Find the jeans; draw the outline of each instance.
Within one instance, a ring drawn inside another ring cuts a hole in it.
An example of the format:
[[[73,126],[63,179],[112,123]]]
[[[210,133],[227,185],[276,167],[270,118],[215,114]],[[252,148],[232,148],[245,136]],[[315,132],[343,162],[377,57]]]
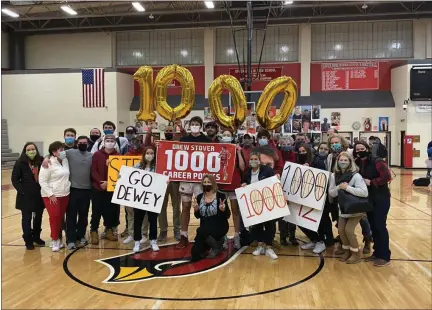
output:
[[[360,221],[360,225],[362,230],[362,233],[365,238],[372,239],[372,233],[370,224],[367,217],[363,217]]]
[[[101,217],[104,219],[104,226],[108,229],[112,229],[119,225],[120,207],[118,204],[110,203],[114,192],[100,191],[93,189],[92,194],[92,205],[91,228],[91,232],[97,232],[98,230]]]
[[[91,189],[81,189],[71,188],[69,201],[68,208],[66,214],[66,231],[67,243],[74,243],[79,240],[85,237],[86,231],[88,224],[88,216],[90,204],[91,196]]]
[[[29,243],[33,243],[34,238],[35,239],[40,238],[41,228],[42,221],[43,209],[40,210],[36,212],[34,212],[21,210],[22,216],[22,226],[23,236],[22,236],[26,244]],[[32,220],[33,222],[33,228],[32,225]]]
[[[391,252],[389,246],[389,234],[386,225],[387,216],[390,208],[390,193],[389,192],[385,193],[374,193],[370,194],[369,199],[373,204],[374,208],[372,212],[367,213],[368,219],[371,225],[372,230],[374,239],[374,245],[373,247],[374,251],[373,255],[378,258],[388,261],[391,259]]]

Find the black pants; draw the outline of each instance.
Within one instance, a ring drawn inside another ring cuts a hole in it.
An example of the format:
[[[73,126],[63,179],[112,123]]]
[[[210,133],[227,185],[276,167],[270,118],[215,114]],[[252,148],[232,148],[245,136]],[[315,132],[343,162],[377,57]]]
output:
[[[205,252],[210,249],[210,246],[208,240],[209,237],[214,239],[215,243],[221,248],[222,248],[225,236],[228,232],[229,228],[227,225],[226,229],[221,227],[220,229],[209,231],[200,227],[197,230],[197,234],[195,238],[195,241],[191,250],[192,261],[197,261],[203,258]]]
[[[31,243],[33,243],[33,240],[36,239],[40,238],[42,221],[43,209],[34,212],[21,210],[22,216],[22,224],[23,238],[26,244]],[[33,227],[32,224],[32,220],[33,222]]]
[[[66,233],[67,243],[75,243],[77,240],[84,239],[88,224],[88,216],[90,204],[91,195],[92,193],[91,189],[81,189],[71,188],[70,192],[69,201],[68,207],[66,213]]]
[[[93,189],[92,194],[92,205],[91,228],[91,232],[97,232],[98,230],[101,217],[102,217],[104,221],[104,225],[107,229],[111,229],[119,225],[120,210],[120,206],[118,204],[110,203],[114,192],[100,191]]]
[[[386,225],[387,216],[390,208],[390,192],[385,192],[383,193],[376,193],[370,194],[369,199],[373,204],[373,212],[367,213],[367,216],[372,229],[374,244],[373,248],[375,257],[389,261],[391,257],[391,252],[389,246],[389,234]]]
[[[332,228],[332,222],[330,218],[330,215],[332,211],[332,205],[325,203],[323,212],[322,216],[317,232],[301,227],[300,228],[303,233],[309,238],[311,242],[325,242],[326,246],[334,243],[334,238]]]
[[[149,223],[149,239],[152,240],[156,240],[157,236],[157,225],[158,213],[151,212],[135,208],[134,211],[134,240],[137,241],[141,240],[142,236],[142,234],[146,234],[148,232],[142,232],[141,228],[146,214],[146,212],[148,217]]]
[[[283,239],[289,237],[291,240],[291,238],[295,238],[296,226],[297,225],[284,221],[283,219],[279,219],[278,221],[278,225],[280,234],[280,238]]]
[[[254,240],[256,240],[259,242],[264,242],[266,245],[271,246],[273,242],[275,236],[276,230],[276,220],[271,220],[266,222],[255,225],[252,228],[252,233],[254,237]]]

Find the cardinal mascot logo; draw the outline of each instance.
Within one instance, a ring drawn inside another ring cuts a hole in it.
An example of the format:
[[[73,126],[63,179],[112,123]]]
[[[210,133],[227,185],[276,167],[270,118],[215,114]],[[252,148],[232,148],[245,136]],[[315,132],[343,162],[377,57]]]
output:
[[[228,248],[221,253],[216,258],[210,259],[206,258],[196,262],[192,262],[190,254],[193,243],[189,243],[188,247],[181,249],[176,249],[174,244],[164,245],[160,247],[160,251],[154,252],[148,249],[138,253],[131,253],[114,257],[97,260],[97,262],[104,264],[110,269],[110,275],[102,283],[126,283],[144,281],[159,278],[169,278],[190,276],[211,271],[228,264],[239,256],[247,247],[244,247],[236,251],[233,246],[233,242],[228,242]]]

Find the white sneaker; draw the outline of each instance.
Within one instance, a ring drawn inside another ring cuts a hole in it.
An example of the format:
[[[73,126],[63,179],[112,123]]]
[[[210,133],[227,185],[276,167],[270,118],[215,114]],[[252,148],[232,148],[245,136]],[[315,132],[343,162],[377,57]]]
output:
[[[123,239],[123,244],[128,244],[134,240],[133,237],[134,236],[128,236],[124,241]]]
[[[277,256],[272,248],[268,247],[267,249],[266,247],[265,254],[265,255],[271,258],[272,259],[278,259],[278,256]]]
[[[316,243],[312,242],[308,242],[310,243],[307,243],[303,245],[301,245],[301,249],[304,250],[311,250],[315,248]]]
[[[142,244],[146,243],[148,239],[147,238],[146,236],[142,235],[142,239],[138,242],[140,242],[140,244]]]
[[[263,255],[265,254],[265,248],[262,246],[257,246],[257,247],[253,252],[252,254],[256,256]]]
[[[134,248],[133,247],[133,252],[135,252],[135,253],[140,251],[140,241],[135,241]]]
[[[153,251],[159,251],[159,248],[157,244],[157,240],[150,240],[150,245]]]
[[[65,248],[65,246],[62,242],[61,244],[61,240],[58,240],[59,249],[61,249]]]
[[[60,249],[60,240],[53,240],[52,243],[52,252],[58,252]]]
[[[319,254],[326,250],[326,246],[324,242],[317,242],[313,250],[313,253],[318,254]]]
[[[239,249],[241,248],[240,235],[236,235],[238,236],[234,236],[234,247],[235,249]]]

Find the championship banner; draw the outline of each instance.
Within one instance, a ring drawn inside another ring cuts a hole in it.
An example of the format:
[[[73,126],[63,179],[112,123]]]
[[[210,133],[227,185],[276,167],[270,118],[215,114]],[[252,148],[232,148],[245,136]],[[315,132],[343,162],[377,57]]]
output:
[[[124,166],[133,167],[133,166],[141,161],[142,156],[127,156],[118,155],[114,156],[109,156],[108,171],[108,176],[107,191],[109,192],[113,192],[115,188],[119,173],[122,166]]]
[[[289,206],[291,214],[284,217],[283,220],[290,223],[306,228],[313,231],[317,232],[322,216],[323,210],[319,210],[311,208],[301,205],[295,203],[289,202]]]
[[[247,227],[272,220],[281,218],[290,214],[290,212],[282,190],[281,184],[278,178],[275,176],[252,184],[245,187],[242,187],[235,190],[240,210],[245,227]]]
[[[131,207],[156,213],[160,213],[162,207],[169,178],[166,176],[147,171],[145,170],[122,166],[120,170],[121,178],[117,181],[111,202],[119,205]]]
[[[231,184],[235,164],[236,146],[232,144],[190,143],[186,142],[164,141],[158,141],[159,145],[157,151],[156,173],[162,174],[168,176],[171,181],[197,182],[201,182],[204,174],[210,174],[214,175],[218,184]]]
[[[326,198],[326,191],[329,178],[329,172],[310,167],[289,162],[286,162],[281,177],[281,183],[285,197],[290,203],[293,202],[313,209],[322,210],[324,206]]]

